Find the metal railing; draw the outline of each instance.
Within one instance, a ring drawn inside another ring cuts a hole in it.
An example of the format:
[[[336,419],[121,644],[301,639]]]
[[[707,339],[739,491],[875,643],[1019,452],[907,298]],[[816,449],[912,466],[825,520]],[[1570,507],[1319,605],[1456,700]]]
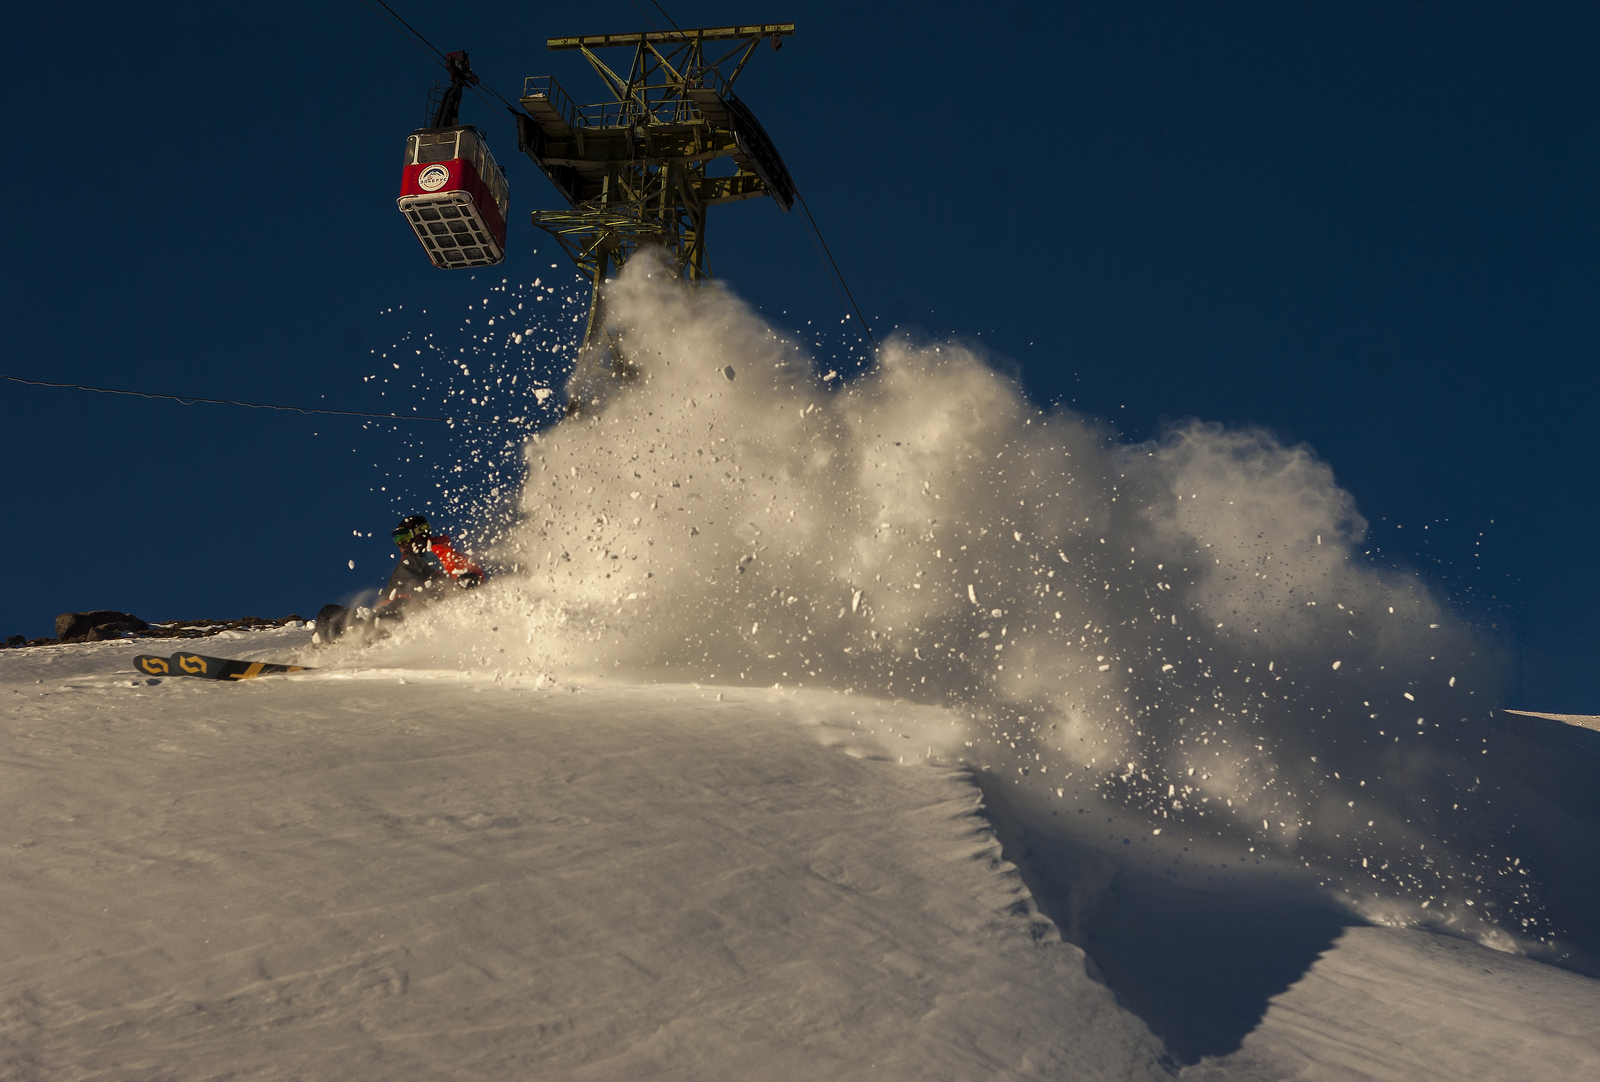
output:
[[[717,67],[707,64],[689,69],[685,76],[687,85],[712,89],[725,96],[728,92],[727,79]]]
[[[552,76],[530,76],[525,79],[523,98],[539,98],[548,103],[568,126],[574,128],[604,128],[625,127],[637,124],[646,118],[655,123],[689,123],[695,119],[697,110],[693,103],[677,95],[679,89],[672,85],[643,87],[649,106],[636,101],[614,101],[578,106]],[[706,69],[710,75],[717,75],[713,69]]]
[[[522,98],[538,98],[546,101],[570,127],[579,126],[578,117],[578,108],[553,76],[529,76],[525,80]]]

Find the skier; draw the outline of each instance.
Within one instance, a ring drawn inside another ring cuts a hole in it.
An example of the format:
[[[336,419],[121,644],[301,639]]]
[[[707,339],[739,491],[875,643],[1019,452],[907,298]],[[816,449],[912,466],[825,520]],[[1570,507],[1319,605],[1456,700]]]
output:
[[[353,614],[347,607],[334,604],[324,606],[317,617],[313,643],[328,643],[359,627],[363,638],[370,638],[384,620],[400,619],[411,607],[432,602],[454,590],[475,588],[487,578],[481,567],[454,548],[447,535],[434,535],[426,518],[420,514],[405,517],[390,534],[400,551],[400,558],[381,594],[376,610],[357,609]]]
[[[379,606],[380,615],[388,608],[397,613],[408,602],[433,600],[452,587],[473,588],[481,584],[485,577],[481,568],[453,547],[447,535],[432,535],[429,523],[423,516],[413,515],[405,518],[391,534],[402,555],[385,587]]]

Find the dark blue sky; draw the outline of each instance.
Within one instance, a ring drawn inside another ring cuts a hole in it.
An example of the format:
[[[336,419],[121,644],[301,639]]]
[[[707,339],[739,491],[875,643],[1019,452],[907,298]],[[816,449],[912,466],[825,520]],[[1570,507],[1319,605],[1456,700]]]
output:
[[[1520,648],[1522,704],[1558,710],[1600,712],[1597,444],[1600,253],[1599,12],[1588,4],[1153,4],[845,5],[674,1],[666,6],[681,26],[786,19],[799,27],[781,52],[761,51],[740,85],[787,160],[865,311],[878,324],[977,338],[1012,363],[1038,402],[1070,401],[1139,440],[1184,417],[1260,425],[1316,448],[1358,500],[1380,553],[1424,573],[1467,615]],[[436,408],[405,388],[380,397],[371,357],[405,332],[452,332],[485,283],[430,268],[394,207],[400,151],[438,69],[356,0],[229,11],[197,4],[75,5],[12,15],[14,111],[30,138],[13,142],[17,224],[0,294],[5,373],[35,378],[350,409]],[[0,596],[0,634],[48,635],[56,612],[109,606],[156,618],[307,613],[387,572],[386,529],[468,445],[448,431],[150,401],[0,384],[14,568]],[[469,48],[476,70],[510,98],[529,74],[553,73],[582,99],[601,96],[579,57],[545,52],[547,35],[640,28],[644,17],[626,0],[579,5],[395,5],[442,48]],[[796,215],[759,200],[712,212],[713,270],[782,326],[836,325],[843,312]],[[492,279],[551,279],[552,245],[538,255],[527,212],[559,200],[486,105],[469,97],[462,118],[485,128],[512,184],[511,260]]]

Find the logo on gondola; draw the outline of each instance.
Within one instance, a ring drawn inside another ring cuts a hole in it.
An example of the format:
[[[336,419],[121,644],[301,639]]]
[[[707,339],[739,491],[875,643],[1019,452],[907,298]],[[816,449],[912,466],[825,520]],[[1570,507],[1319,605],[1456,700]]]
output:
[[[449,171],[445,166],[438,164],[433,164],[424,169],[418,176],[417,183],[422,190],[431,192],[440,189],[449,181]]]

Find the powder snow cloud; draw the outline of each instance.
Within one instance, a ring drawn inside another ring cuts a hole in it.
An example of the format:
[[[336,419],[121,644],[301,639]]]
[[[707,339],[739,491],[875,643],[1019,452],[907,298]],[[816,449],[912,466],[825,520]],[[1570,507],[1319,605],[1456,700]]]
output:
[[[1504,680],[1506,663],[1413,574],[1376,567],[1361,555],[1366,521],[1310,447],[1283,445],[1265,432],[1186,422],[1150,442],[1126,444],[1096,420],[1065,408],[1041,410],[967,345],[889,340],[874,368],[847,382],[819,376],[808,353],[725,290],[689,287],[649,258],[636,258],[608,289],[607,306],[627,367],[580,369],[568,389],[585,407],[527,443],[525,484],[493,557],[507,571],[495,586],[431,622],[427,648],[449,662],[521,671],[822,688],[950,706],[968,722],[935,750],[1013,779],[1041,810],[1049,801],[1110,800],[1158,825],[1299,862],[1375,919],[1416,920],[1423,903],[1454,910],[1439,923],[1476,924],[1483,909],[1461,905],[1474,890],[1511,930],[1537,927],[1536,903],[1518,879],[1513,887],[1482,817],[1472,769]]]

